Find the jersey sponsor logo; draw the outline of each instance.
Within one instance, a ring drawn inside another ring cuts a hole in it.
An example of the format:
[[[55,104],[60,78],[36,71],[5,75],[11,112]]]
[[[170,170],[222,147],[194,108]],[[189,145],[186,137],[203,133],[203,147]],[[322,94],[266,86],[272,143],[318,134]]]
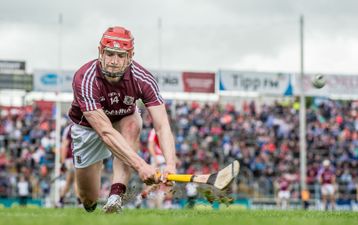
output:
[[[129,113],[130,111],[131,113],[132,108],[130,107],[126,109],[112,110],[110,110],[104,109],[105,114],[108,115],[124,115]]]
[[[129,105],[133,105],[134,101],[134,97],[130,96],[128,96],[126,95],[123,101],[124,104]]]
[[[100,101],[105,101],[105,97],[103,96],[101,96],[100,99]]]

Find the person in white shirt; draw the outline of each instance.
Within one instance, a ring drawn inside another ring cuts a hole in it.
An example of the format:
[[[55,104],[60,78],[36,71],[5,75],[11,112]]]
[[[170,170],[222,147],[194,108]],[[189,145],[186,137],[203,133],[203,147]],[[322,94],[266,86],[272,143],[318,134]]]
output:
[[[197,187],[199,186],[195,183],[187,183],[185,187],[186,191],[187,199],[188,202],[187,207],[191,209],[194,208],[196,199],[198,194]]]
[[[27,181],[23,175],[19,177],[21,178],[17,184],[18,195],[19,201],[19,205],[22,206],[26,206],[27,204],[27,200],[30,194],[30,185],[28,181]]]

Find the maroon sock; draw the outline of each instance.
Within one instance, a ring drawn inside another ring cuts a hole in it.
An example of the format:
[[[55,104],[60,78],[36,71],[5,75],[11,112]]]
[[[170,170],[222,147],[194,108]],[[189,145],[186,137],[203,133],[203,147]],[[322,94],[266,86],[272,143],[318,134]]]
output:
[[[111,187],[109,195],[110,196],[114,194],[117,195],[123,195],[126,191],[126,185],[125,185],[121,183],[115,183],[111,185]]]

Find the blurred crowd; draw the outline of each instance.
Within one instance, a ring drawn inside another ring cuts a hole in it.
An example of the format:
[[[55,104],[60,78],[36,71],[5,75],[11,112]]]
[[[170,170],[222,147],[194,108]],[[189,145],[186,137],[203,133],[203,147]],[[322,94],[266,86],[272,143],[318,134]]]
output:
[[[202,174],[217,172],[220,167],[236,159],[240,160],[241,170],[238,182],[238,187],[235,191],[241,195],[251,197],[274,197],[278,191],[275,185],[283,175],[289,180],[292,192],[292,198],[300,198],[299,130],[299,102],[294,101],[283,101],[257,105],[256,101],[244,102],[239,108],[232,104],[200,104],[196,102],[177,103],[174,107],[167,107],[172,116],[172,123],[175,136],[179,169],[179,173]],[[337,179],[338,199],[357,199],[358,171],[358,103],[350,101],[336,101],[320,99],[312,99],[307,110],[307,182],[309,191],[314,198],[320,199],[320,192],[319,173],[322,168],[322,162],[326,159],[330,160]],[[146,120],[145,127],[150,127],[150,120]],[[142,141],[145,150],[145,131]]]
[[[51,174],[54,169],[55,151],[54,153],[55,139],[55,123],[50,112],[46,112],[36,107],[11,107],[7,108],[2,108],[0,119],[0,197],[14,197],[18,195],[19,189],[24,189],[19,187],[20,180],[28,182],[28,192],[34,198],[44,198],[49,195],[51,186],[50,180]]]
[[[190,102],[168,102],[167,106],[175,136],[179,173],[200,174],[212,173],[217,171],[224,165],[238,158],[241,164],[241,171],[237,183],[235,192],[248,197],[273,197],[276,192],[275,183],[283,175],[289,177],[293,198],[299,198],[299,102],[292,100],[259,104],[254,101],[248,101],[239,106],[230,103],[226,104]],[[29,183],[28,188],[33,198],[44,198],[48,196],[51,190],[54,166],[55,150],[55,123],[52,112],[44,111],[35,106],[30,109],[23,108],[1,109],[0,120],[0,197],[13,197],[18,195],[18,182],[25,180]],[[353,101],[336,101],[321,99],[312,99],[307,110],[307,183],[312,196],[319,198],[319,185],[317,177],[324,159],[329,159],[336,174],[339,191],[338,198],[347,199],[352,199],[356,196],[358,180],[358,103]],[[150,157],[147,147],[148,134],[151,128],[151,120],[146,110],[142,108],[143,122],[143,131],[141,135],[141,146],[140,155],[148,161]],[[111,174],[111,160],[105,162],[105,173]],[[109,179],[105,179],[104,189],[109,186]],[[64,126],[67,122],[66,117],[62,122]]]

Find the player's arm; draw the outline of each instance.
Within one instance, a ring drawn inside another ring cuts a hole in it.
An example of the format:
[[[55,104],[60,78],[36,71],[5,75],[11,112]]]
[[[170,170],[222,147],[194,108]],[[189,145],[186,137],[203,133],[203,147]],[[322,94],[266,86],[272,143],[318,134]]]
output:
[[[333,175],[332,178],[332,184],[335,185],[336,185],[336,175]]]
[[[162,105],[152,106],[148,107],[148,110],[152,118],[155,131],[158,136],[159,141],[161,148],[162,151],[166,160],[167,168],[167,169],[173,173],[175,173],[175,162],[176,164],[175,155],[175,146],[173,134],[172,134],[166,110],[164,104],[160,104]]]
[[[109,119],[105,114],[102,109],[95,109],[97,110],[83,112],[83,113],[87,120],[103,141],[109,148],[114,155],[116,157],[123,161],[126,164],[130,166],[140,173],[138,174],[144,182],[149,183],[154,182],[156,172],[154,168],[150,166],[133,150],[121,134],[115,129],[113,127]]]
[[[339,185],[340,184],[336,183],[336,175],[333,175],[332,180],[332,184],[334,188],[334,192],[338,192],[339,188]]]
[[[290,182],[288,187],[288,191],[290,191],[290,193],[293,189],[291,181]]]
[[[320,171],[317,176],[318,176],[318,180],[319,184],[321,184],[322,186],[323,181],[322,177],[322,173]]]

